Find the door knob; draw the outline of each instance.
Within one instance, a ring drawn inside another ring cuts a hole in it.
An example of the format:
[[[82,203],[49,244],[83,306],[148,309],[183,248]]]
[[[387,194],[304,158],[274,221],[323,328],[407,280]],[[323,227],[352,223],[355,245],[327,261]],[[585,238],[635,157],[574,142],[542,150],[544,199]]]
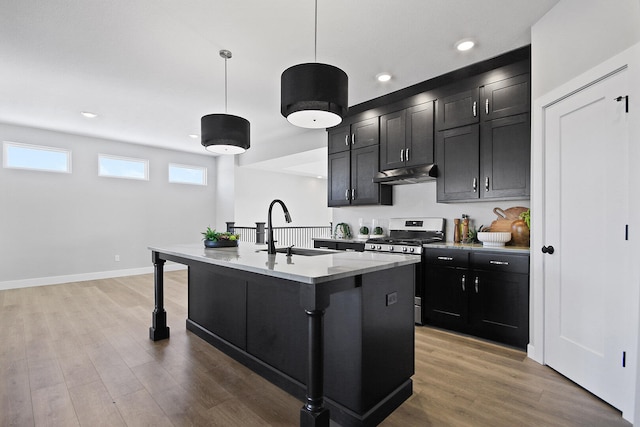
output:
[[[554,252],[554,247],[552,246],[543,246],[541,250],[542,250],[543,253],[548,254],[553,254]]]

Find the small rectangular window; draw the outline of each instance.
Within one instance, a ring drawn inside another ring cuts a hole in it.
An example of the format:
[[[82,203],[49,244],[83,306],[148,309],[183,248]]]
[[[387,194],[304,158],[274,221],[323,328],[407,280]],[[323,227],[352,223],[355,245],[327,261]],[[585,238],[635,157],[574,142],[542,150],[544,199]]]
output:
[[[99,167],[98,176],[143,180],[149,180],[149,164],[148,160],[113,156],[109,155],[99,154],[98,159]]]
[[[59,148],[33,145],[4,141],[3,144],[3,167],[8,168],[26,169],[55,172],[71,173],[71,151]]]
[[[169,164],[168,174],[170,183],[177,183],[199,185],[207,185],[207,170],[205,167],[191,166],[175,164]]]

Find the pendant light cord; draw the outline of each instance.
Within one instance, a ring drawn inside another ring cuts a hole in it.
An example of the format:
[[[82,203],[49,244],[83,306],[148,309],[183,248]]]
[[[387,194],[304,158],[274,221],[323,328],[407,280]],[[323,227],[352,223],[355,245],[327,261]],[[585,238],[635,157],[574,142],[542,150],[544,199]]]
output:
[[[227,86],[227,59],[225,56],[224,60],[225,58],[225,114],[227,114],[227,91],[228,93]]]
[[[318,4],[317,0],[315,0],[315,24],[314,43],[314,62],[317,62],[317,30],[318,14],[317,12],[318,8],[317,4]]]

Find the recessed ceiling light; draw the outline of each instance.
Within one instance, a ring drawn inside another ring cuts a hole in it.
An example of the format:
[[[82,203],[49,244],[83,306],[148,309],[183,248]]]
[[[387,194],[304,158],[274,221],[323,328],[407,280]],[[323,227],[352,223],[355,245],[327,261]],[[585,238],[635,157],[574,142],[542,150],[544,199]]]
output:
[[[87,118],[96,118],[98,115],[95,113],[87,111],[83,111],[82,110],[81,115]]]
[[[198,134],[189,134],[188,136],[193,139],[195,139],[199,138],[200,135]]]
[[[455,45],[456,49],[460,51],[467,51],[474,47],[475,43],[473,40],[469,39],[465,39],[458,41]]]
[[[377,75],[376,78],[379,82],[385,82],[389,81],[392,77],[391,74],[387,73],[381,73]]]

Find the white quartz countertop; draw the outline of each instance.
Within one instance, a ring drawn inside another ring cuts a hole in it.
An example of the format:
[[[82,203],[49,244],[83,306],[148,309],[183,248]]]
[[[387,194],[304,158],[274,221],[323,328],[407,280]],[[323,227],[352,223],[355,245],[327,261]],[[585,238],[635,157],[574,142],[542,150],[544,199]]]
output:
[[[432,248],[449,249],[463,249],[467,250],[490,251],[499,251],[509,253],[517,253],[530,254],[530,248],[523,246],[509,246],[495,247],[485,246],[481,243],[477,243],[471,244],[463,243],[443,242],[441,243],[430,243],[422,246],[426,249]]]
[[[239,242],[238,247],[209,249],[204,247],[202,243],[196,244],[185,244],[161,246],[149,246],[150,250],[187,259],[254,273],[305,283],[315,284],[421,262],[421,257],[413,255],[387,254],[373,252],[325,251],[326,254],[313,256],[295,255],[288,257],[283,253],[270,255],[260,249],[266,249],[266,245],[258,245],[246,242]]]

